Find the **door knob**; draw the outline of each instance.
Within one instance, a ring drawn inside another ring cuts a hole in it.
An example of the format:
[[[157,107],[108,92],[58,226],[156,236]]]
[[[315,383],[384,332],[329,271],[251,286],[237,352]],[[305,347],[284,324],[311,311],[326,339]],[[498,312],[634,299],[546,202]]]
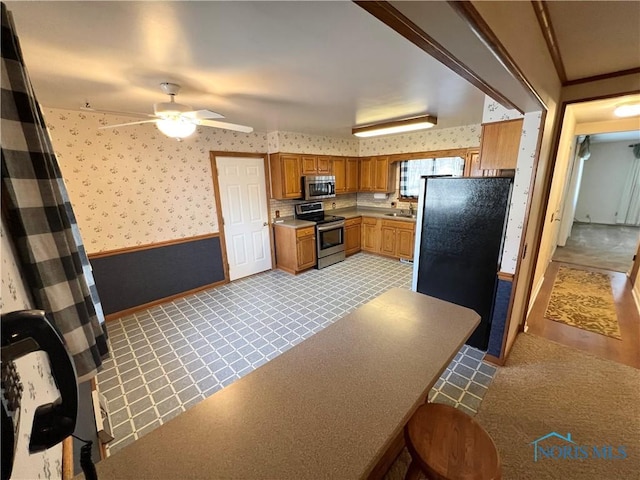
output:
[[[263,226],[267,226],[268,224],[268,222],[263,222]]]

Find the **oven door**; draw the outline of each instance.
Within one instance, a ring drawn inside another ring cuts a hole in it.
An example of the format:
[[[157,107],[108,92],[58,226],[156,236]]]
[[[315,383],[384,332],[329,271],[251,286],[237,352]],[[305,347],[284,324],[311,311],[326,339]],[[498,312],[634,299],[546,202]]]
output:
[[[344,242],[344,221],[318,225],[317,228],[317,252],[318,258],[320,258],[344,251],[345,247]]]

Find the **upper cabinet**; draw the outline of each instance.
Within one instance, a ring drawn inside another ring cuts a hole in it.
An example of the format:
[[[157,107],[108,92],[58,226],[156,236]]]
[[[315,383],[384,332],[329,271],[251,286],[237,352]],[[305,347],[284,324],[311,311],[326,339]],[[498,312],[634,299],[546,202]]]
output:
[[[302,175],[333,175],[333,160],[331,156],[317,155],[301,155],[301,161]]]
[[[364,192],[378,192],[387,193],[395,190],[395,168],[390,164],[389,157],[385,156],[367,157],[360,159],[360,186],[359,191]]]
[[[336,184],[336,194],[354,193],[358,192],[359,166],[359,159],[356,157],[333,157],[333,172],[335,176]]]
[[[302,167],[301,156],[296,154],[282,154],[278,153],[270,155],[271,190],[273,199],[297,199],[302,198],[302,186],[301,182],[302,172]]]
[[[516,168],[519,147],[522,130],[523,119],[519,119],[485,124],[482,127],[482,132],[480,150],[480,168],[483,170],[511,170]]]

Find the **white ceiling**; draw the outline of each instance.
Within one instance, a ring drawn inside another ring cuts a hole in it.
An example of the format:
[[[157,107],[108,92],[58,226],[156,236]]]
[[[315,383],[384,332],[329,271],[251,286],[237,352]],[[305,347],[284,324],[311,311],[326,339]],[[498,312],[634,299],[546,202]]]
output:
[[[636,94],[606,99],[583,102],[569,105],[569,107],[573,113],[577,124],[618,120],[619,118],[614,115],[614,111],[617,106],[629,103],[640,103],[640,94]],[[640,118],[635,117],[640,125]]]
[[[351,126],[427,113],[438,117],[438,128],[481,123],[484,94],[351,2],[7,2],[8,9],[12,12],[25,59],[39,102],[46,107],[77,110],[88,101],[94,108],[152,113],[152,103],[167,100],[157,85],[170,80],[184,86],[177,100],[197,108],[208,108],[223,114],[228,121],[252,126],[258,131],[290,131],[337,136],[351,136]]]

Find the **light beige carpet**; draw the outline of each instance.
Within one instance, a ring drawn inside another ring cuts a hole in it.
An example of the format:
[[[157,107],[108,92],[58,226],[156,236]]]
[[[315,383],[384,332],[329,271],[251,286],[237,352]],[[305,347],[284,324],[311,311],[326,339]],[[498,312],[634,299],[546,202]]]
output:
[[[502,459],[504,479],[532,480],[557,479],[585,480],[618,479],[639,479],[640,465],[640,370],[595,357],[528,334],[520,334],[505,366],[499,368],[475,418],[494,439]],[[541,442],[541,446],[573,447],[612,446],[614,454],[619,446],[626,447],[627,458],[610,460],[593,458],[575,459],[557,459],[543,458],[534,463],[534,448],[531,442],[552,432],[565,436],[569,433],[574,444],[561,441]]]
[[[618,339],[621,338],[611,286],[611,281],[608,275],[601,273],[561,266],[558,271],[552,290],[548,306],[544,318],[560,322],[592,332]]]

